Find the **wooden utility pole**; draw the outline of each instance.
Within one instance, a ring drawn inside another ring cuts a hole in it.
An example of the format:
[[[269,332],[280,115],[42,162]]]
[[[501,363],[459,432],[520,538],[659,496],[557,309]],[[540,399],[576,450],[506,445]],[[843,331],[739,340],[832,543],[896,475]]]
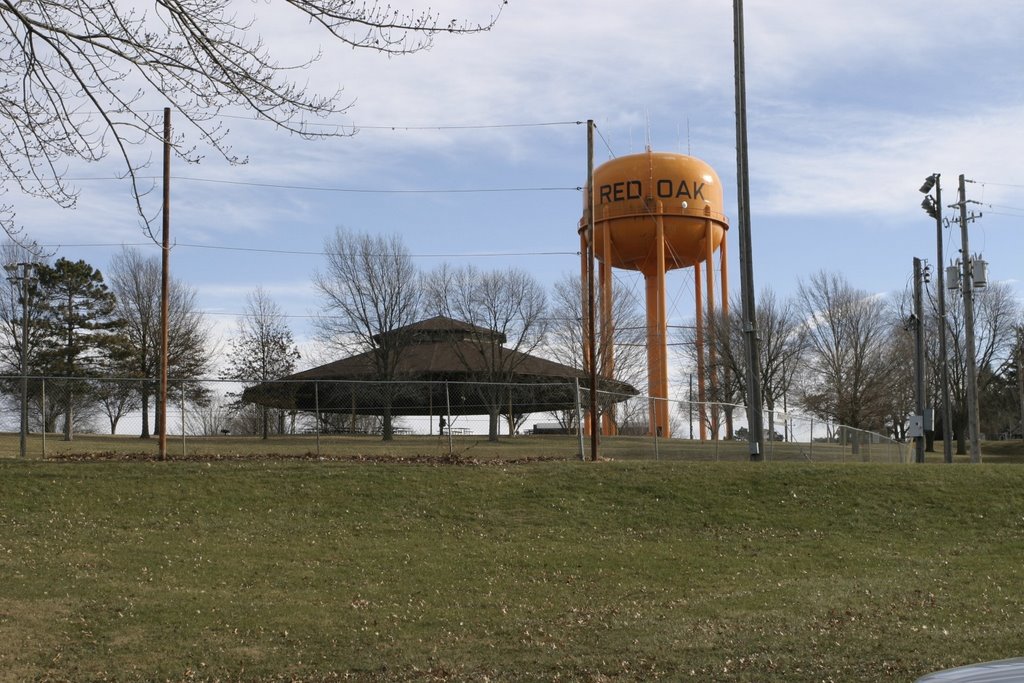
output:
[[[961,241],[961,264],[962,268],[961,287],[963,299],[965,323],[967,388],[966,392],[970,458],[972,463],[980,463],[982,459],[980,440],[980,423],[978,402],[977,371],[973,291],[973,265],[969,247],[968,227],[969,219],[973,220],[974,216],[968,217],[965,187],[965,177],[962,173],[959,177],[959,202]]]
[[[914,362],[915,384],[915,413],[920,422],[921,433],[914,436],[915,444],[915,462],[924,464],[925,454],[925,438],[924,434],[925,424],[925,358],[924,325],[922,294],[922,260],[916,256],[913,260],[914,276],[914,317],[913,315],[915,345]]]
[[[589,338],[590,348],[590,419],[591,439],[590,458],[592,462],[598,460],[598,445],[600,434],[600,425],[597,396],[598,386],[598,353],[596,329],[595,294],[594,241],[595,222],[594,211],[594,120],[587,120],[587,165],[587,238],[586,242],[588,305],[587,333]]]
[[[167,460],[167,410],[168,380],[169,338],[169,272],[170,226],[169,216],[170,202],[170,172],[171,138],[170,108],[164,108],[164,117],[162,231],[161,315],[160,387],[158,405],[159,460]]]

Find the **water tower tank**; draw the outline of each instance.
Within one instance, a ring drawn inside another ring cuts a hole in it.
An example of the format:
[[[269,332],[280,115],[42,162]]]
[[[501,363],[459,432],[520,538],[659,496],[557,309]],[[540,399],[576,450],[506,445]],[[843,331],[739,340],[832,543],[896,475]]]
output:
[[[649,150],[643,153],[619,157],[603,164],[594,170],[595,255],[601,262],[610,262],[611,267],[636,270],[649,275],[656,267],[655,256],[657,217],[663,218],[665,241],[665,270],[688,267],[705,260],[710,252],[718,249],[725,237],[728,222],[723,212],[723,190],[717,174],[707,163],[695,157]],[[709,234],[712,242],[710,251],[705,241]],[[605,239],[604,231],[610,231],[610,240]]]

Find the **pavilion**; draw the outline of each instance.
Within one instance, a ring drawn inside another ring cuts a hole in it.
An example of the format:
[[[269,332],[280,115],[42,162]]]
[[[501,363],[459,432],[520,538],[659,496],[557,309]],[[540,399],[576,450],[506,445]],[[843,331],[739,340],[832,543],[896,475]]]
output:
[[[395,415],[488,415],[495,409],[503,416],[574,409],[577,405],[576,387],[589,388],[589,377],[585,371],[542,358],[506,348],[505,334],[442,316],[437,316],[389,332],[402,338],[401,355],[389,382],[381,382],[372,351],[358,354],[248,388],[243,394],[243,401],[289,410],[360,415],[382,415],[385,411]],[[637,389],[624,382],[601,377],[597,388],[617,403],[638,394]],[[489,380],[496,375],[493,368],[502,368],[502,385]]]

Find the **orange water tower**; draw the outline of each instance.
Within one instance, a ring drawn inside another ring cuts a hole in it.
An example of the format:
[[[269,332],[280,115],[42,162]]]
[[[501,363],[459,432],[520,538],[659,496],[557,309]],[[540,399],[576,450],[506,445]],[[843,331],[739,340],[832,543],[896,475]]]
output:
[[[666,272],[678,268],[694,268],[699,397],[702,407],[706,399],[705,366],[715,358],[705,353],[704,315],[716,315],[716,292],[713,257],[718,249],[720,261],[719,299],[723,313],[728,313],[727,243],[725,238],[728,222],[723,212],[723,190],[717,174],[707,163],[693,156],[650,151],[621,157],[604,163],[593,171],[593,252],[599,263],[599,309],[602,338],[613,339],[612,300],[612,268],[635,270],[644,274],[646,300],[649,410],[649,435],[670,436],[669,407],[668,332],[666,314]],[[580,226],[583,278],[587,276],[588,207],[586,201]],[[613,376],[612,343],[601,347],[598,369],[603,378]],[[615,429],[609,415],[604,416],[602,431],[612,433]],[[706,419],[700,419],[700,439],[707,437]],[[589,360],[591,352],[588,342],[584,352]]]

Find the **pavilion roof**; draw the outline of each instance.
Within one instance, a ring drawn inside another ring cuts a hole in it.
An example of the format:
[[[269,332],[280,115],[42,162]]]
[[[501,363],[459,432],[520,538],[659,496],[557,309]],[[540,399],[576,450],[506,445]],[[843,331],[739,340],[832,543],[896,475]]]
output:
[[[402,332],[409,335],[409,343],[402,351],[391,382],[406,383],[403,392],[410,395],[406,407],[395,406],[396,412],[415,414],[416,393],[431,394],[423,400],[423,405],[436,405],[441,398],[436,384],[446,382],[483,384],[487,379],[488,369],[497,366],[514,369],[506,380],[518,385],[515,402],[536,407],[525,412],[549,410],[574,404],[575,397],[564,390],[578,380],[581,387],[589,387],[589,376],[582,370],[543,358],[506,348],[498,344],[489,345],[481,343],[482,339],[505,340],[504,334],[445,317],[439,316],[402,328]],[[369,383],[380,381],[372,352],[368,351],[327,363],[245,390],[246,399],[259,403],[285,406],[283,400],[271,400],[273,394],[289,395],[288,406],[306,410],[312,409],[313,393],[307,385],[312,382]],[[348,398],[339,401],[338,409],[372,413],[372,407],[362,406],[355,387],[347,387],[342,391]],[[622,395],[622,400],[638,393],[630,384],[610,379],[599,379],[599,389]],[[424,385],[421,392],[413,391],[413,384],[434,383],[433,389]],[[563,388],[552,394],[551,387],[539,388],[543,384],[559,384]],[[531,397],[528,384],[539,385]],[[320,408],[330,410],[328,402],[320,400]],[[333,393],[340,393],[343,387],[334,387]],[[320,393],[325,399],[328,394],[326,390]],[[490,357],[496,354],[498,362]]]

